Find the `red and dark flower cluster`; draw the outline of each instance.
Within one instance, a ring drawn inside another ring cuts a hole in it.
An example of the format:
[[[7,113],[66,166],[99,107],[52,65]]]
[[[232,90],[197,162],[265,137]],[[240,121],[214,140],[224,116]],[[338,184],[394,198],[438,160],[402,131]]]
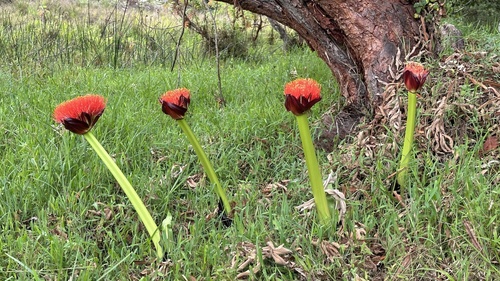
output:
[[[321,100],[321,96],[320,94],[321,88],[319,84],[315,80],[307,78],[308,79],[300,78],[286,84],[284,89],[285,99],[285,105],[286,109],[296,115],[300,115],[304,113],[310,109],[313,105]]]
[[[79,134],[84,134],[91,130],[94,125],[102,114],[106,106],[106,102],[105,98],[99,95],[84,95],[62,103],[55,108],[53,117],[56,122],[63,124],[65,128],[74,133]]]
[[[166,114],[170,115],[174,119],[178,120],[183,119],[186,112],[188,108],[190,101],[190,91],[184,87],[179,89],[171,90],[162,95],[159,100],[162,105],[162,111]]]

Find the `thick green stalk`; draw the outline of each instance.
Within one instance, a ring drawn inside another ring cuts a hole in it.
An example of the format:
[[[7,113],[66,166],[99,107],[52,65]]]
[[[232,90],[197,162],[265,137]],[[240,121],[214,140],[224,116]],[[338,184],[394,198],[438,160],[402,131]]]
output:
[[[308,123],[308,119],[307,114],[304,114],[296,116],[299,130],[309,175],[309,177],[315,203],[320,220],[322,224],[327,224],[331,217],[326,197],[323,186],[322,179],[319,166],[312,140]]]
[[[88,132],[83,135],[93,148],[108,168],[115,178],[139,215],[139,217],[144,224],[156,248],[158,258],[161,260],[164,254],[160,244],[160,231],[154,221],[146,207],[128,180],[110,156],[91,132]]]
[[[218,196],[222,200],[226,214],[230,214],[231,208],[229,202],[227,198],[224,190],[221,185],[215,172],[209,160],[197,139],[187,123],[184,119],[178,119],[177,121],[183,131],[186,135],[189,141],[193,147],[200,161],[212,184],[215,184],[215,191]]]
[[[408,166],[410,158],[410,152],[413,144],[414,136],[416,113],[416,100],[417,100],[415,92],[408,92],[408,101],[407,120],[404,141],[401,159],[397,177],[397,181],[401,188],[401,193],[403,193],[403,190],[406,185],[406,179],[408,171]]]

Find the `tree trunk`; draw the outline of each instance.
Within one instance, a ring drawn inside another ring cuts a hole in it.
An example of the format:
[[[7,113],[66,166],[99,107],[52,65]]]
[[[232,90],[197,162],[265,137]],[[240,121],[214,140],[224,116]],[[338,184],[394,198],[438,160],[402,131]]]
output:
[[[416,45],[419,35],[419,22],[413,18],[415,11],[411,1],[397,0],[288,0],[219,0],[252,12],[265,15],[295,30],[326,63],[329,67],[341,86],[342,95],[346,98],[347,104],[344,110],[339,114],[335,120],[330,119],[331,130],[322,137],[330,138],[336,135],[342,137],[350,131],[362,116],[371,116],[373,109],[380,101],[380,97],[384,90],[384,84],[394,81],[392,73],[398,73],[394,62],[399,53],[403,58]]]

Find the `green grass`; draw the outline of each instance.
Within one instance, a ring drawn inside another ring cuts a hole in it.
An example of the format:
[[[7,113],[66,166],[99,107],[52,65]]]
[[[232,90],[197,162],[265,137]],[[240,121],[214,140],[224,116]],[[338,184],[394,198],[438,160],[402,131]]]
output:
[[[337,87],[327,66],[311,51],[299,49],[284,53],[278,46],[253,47],[247,59],[227,59],[222,62],[222,89],[227,105],[221,108],[216,99],[217,84],[214,60],[203,55],[188,57],[190,45],[186,44],[181,68],[170,72],[169,65],[139,62],[114,68],[112,64],[98,65],[58,61],[43,67],[31,68],[32,60],[13,66],[9,56],[4,56],[0,69],[0,211],[0,280],[185,280],[192,276],[198,280],[235,280],[237,269],[250,255],[244,247],[248,243],[256,245],[256,261],[261,263],[260,271],[250,278],[261,280],[299,280],[301,275],[289,267],[278,265],[262,256],[262,248],[269,241],[294,251],[287,259],[304,272],[309,280],[353,280],[356,276],[373,280],[500,280],[499,228],[500,204],[498,148],[484,155],[479,153],[487,136],[499,135],[497,110],[492,106],[478,107],[492,97],[464,78],[451,97],[445,115],[445,131],[455,140],[454,153],[438,154],[423,133],[416,133],[415,158],[411,171],[405,207],[395,201],[390,191],[398,164],[398,148],[392,144],[404,133],[392,131],[386,123],[381,126],[383,134],[374,135],[379,142],[358,146],[356,141],[339,142],[333,152],[317,151],[324,178],[333,170],[338,180],[331,186],[340,190],[347,196],[347,210],[343,228],[329,236],[324,235],[314,214],[307,216],[293,208],[312,198],[294,115],[284,109],[283,85],[295,77],[289,73],[297,69],[298,76],[315,78],[322,86],[323,100],[315,106],[310,118],[314,136],[320,129],[318,119],[333,104],[336,109],[342,105]],[[55,106],[61,102],[85,93],[98,93],[108,98],[108,106],[93,130],[96,137],[112,156],[142,198],[158,225],[171,211],[174,221],[175,246],[168,254],[169,263],[153,263],[154,248],[131,205],[110,173],[84,139],[57,126],[51,116]],[[162,113],[158,98],[163,92],[178,87],[188,87],[193,95],[186,119],[199,139],[234,204],[234,225],[226,229],[212,214],[217,206],[217,198],[186,138],[174,120]],[[422,131],[432,122],[438,98],[447,91],[449,83],[432,61],[431,77],[419,102],[417,132]],[[500,50],[498,36],[484,31],[467,32],[466,42],[471,50]],[[472,71],[475,78],[500,79],[485,68]],[[319,244],[340,243],[338,253],[324,254]],[[499,60],[488,54],[482,64],[488,66]],[[265,186],[281,182],[287,187],[286,191],[276,186],[267,192]],[[476,249],[472,237],[476,238],[482,249]],[[472,57],[467,61],[475,67],[477,60]],[[195,188],[187,184],[188,178],[196,183]],[[474,233],[467,230],[469,224]]]
[[[177,124],[162,112],[157,98],[165,91],[176,87],[177,75],[162,68],[132,69],[73,68],[63,69],[42,80],[34,75],[22,78],[4,72],[1,86],[2,96],[2,157],[4,165],[0,175],[3,184],[1,216],[3,231],[1,248],[43,276],[67,280],[75,270],[94,281],[123,258],[128,259],[105,277],[117,280],[129,278],[130,274],[141,272],[140,266],[133,266],[132,261],[150,257],[153,253],[144,230],[140,230],[135,213],[110,174],[82,137],[69,133],[54,123],[50,116],[58,103],[80,94],[98,93],[108,98],[107,109],[94,129],[94,134],[117,162],[146,203],[158,223],[165,217],[168,210],[174,213],[175,233],[179,240],[174,253],[169,254],[173,260],[198,260],[193,264],[175,264],[174,273],[208,277],[227,273],[209,270],[223,255],[226,268],[230,265],[230,253],[223,249],[229,241],[243,241],[268,238],[266,217],[274,218],[277,214],[259,206],[259,189],[268,182],[289,179],[307,180],[300,154],[301,150],[293,116],[284,109],[282,87],[289,80],[288,73],[292,66],[311,65],[311,71],[304,71],[303,76],[314,76],[328,86],[329,71],[310,51],[301,51],[283,58],[281,53],[269,56],[270,63],[258,65],[241,62],[223,64],[223,88],[227,104],[221,109],[213,96],[216,88],[215,69],[208,62],[181,72],[182,86],[192,89],[192,100],[187,119],[213,162],[221,181],[226,185],[245,225],[259,217],[262,221],[254,226],[251,234],[231,228],[225,229],[213,221],[205,222],[204,217],[215,209],[217,200],[204,178],[196,189],[190,189],[185,184],[187,177],[203,173],[197,159]],[[5,258],[2,263],[2,279],[12,276],[29,279],[30,273],[13,260]],[[114,212],[111,219],[93,215],[93,211],[103,211],[107,208]],[[336,95],[326,87],[324,108]],[[172,168],[184,167],[182,173],[173,177]],[[287,220],[294,221],[295,212],[288,210]],[[308,190],[306,184],[297,184],[296,188]],[[58,231],[67,233],[67,239],[58,235]],[[320,118],[319,109],[312,118]],[[37,221],[26,221],[35,216]],[[254,86],[257,79],[260,87]]]

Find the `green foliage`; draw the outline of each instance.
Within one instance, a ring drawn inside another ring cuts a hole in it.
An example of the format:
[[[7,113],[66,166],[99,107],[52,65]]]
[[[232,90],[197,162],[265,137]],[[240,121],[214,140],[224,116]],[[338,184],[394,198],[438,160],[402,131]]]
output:
[[[425,10],[423,9],[434,10],[436,11],[439,10],[439,1],[437,0],[420,0],[414,4],[414,9],[415,7],[416,14],[420,14]]]
[[[490,26],[496,29],[500,22],[500,1],[482,0],[468,1],[470,0],[447,0],[447,6],[450,13],[453,17],[463,17],[467,22],[472,23]]]

